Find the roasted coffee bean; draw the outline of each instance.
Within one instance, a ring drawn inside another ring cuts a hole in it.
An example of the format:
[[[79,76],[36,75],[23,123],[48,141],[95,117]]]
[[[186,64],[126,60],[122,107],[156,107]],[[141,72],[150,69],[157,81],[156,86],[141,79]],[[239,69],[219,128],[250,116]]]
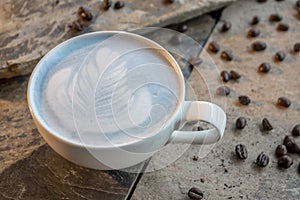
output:
[[[222,27],[221,28],[221,32],[225,32],[229,30],[229,28],[230,30],[232,26],[231,22],[227,21],[224,21]]]
[[[124,7],[125,5],[124,1],[120,0],[121,1],[117,1],[114,6],[115,9],[120,9]]]
[[[295,143],[295,140],[293,136],[285,136],[284,141],[283,140],[284,145],[288,144],[289,143]]]
[[[247,150],[245,146],[246,145],[241,144],[237,144],[239,145],[236,145],[235,150],[237,156],[241,159],[247,159],[248,155]]]
[[[267,0],[255,0],[259,3],[263,3],[268,1]]]
[[[286,108],[290,107],[291,103],[291,102],[288,98],[284,97],[280,97],[279,99],[278,97],[277,103],[279,106],[286,107]]]
[[[195,200],[199,200],[203,199],[204,195],[204,193],[198,188],[195,187],[191,188],[188,192],[188,197],[191,199]]]
[[[181,24],[177,27],[177,31],[182,33],[187,31],[188,30],[188,26],[185,24]]]
[[[108,10],[111,6],[112,5],[112,1],[110,0],[104,0],[103,2],[103,6],[104,10]]]
[[[279,25],[278,23],[277,30],[280,31],[288,31],[289,29],[289,25],[285,23],[280,23]]]
[[[234,80],[238,80],[241,76],[239,73],[233,70],[232,70],[228,73],[230,74],[230,78]]]
[[[284,155],[279,158],[278,159],[278,166],[283,167],[281,168],[286,168],[286,169],[290,167],[293,163],[293,158],[288,155]]]
[[[250,23],[251,25],[255,25],[259,23],[260,21],[260,17],[258,16],[254,16],[251,22]]]
[[[83,31],[83,27],[78,20],[74,21],[73,21],[71,26],[69,26],[73,29],[72,30],[80,32]]]
[[[251,103],[251,99],[247,96],[243,95],[238,97],[239,101],[242,105],[249,105]]]
[[[265,42],[261,41],[257,41],[252,44],[252,49],[255,51],[263,51],[267,48],[267,44]]]
[[[272,14],[271,16],[270,14],[269,21],[272,22],[278,22],[282,20],[282,16],[278,14]]]
[[[223,82],[228,82],[230,79],[230,73],[229,75],[228,71],[224,71],[226,70],[222,71],[220,75]]]
[[[174,0],[166,0],[166,3],[174,3],[176,1]]]
[[[242,129],[246,126],[247,122],[246,118],[244,117],[239,117],[236,121],[236,128],[238,129]]]
[[[222,51],[221,56],[222,59],[228,61],[232,61],[233,60],[233,56],[231,52],[229,51]]]
[[[279,61],[283,61],[285,59],[286,55],[283,51],[279,51],[277,52],[276,52],[275,56],[275,60]]]
[[[295,136],[300,136],[300,124],[298,124],[295,126],[294,127],[292,131],[292,135]]]
[[[257,28],[252,28],[248,31],[248,35],[247,33],[248,37],[256,37],[260,34],[260,30]]]
[[[291,136],[286,136],[284,139],[283,143],[286,147],[288,151],[288,152],[292,153],[296,153],[300,151],[300,149],[299,145],[297,145],[293,137]]]
[[[268,63],[263,63],[258,67],[258,71],[264,73],[266,73],[270,71],[271,67],[272,66]]]
[[[221,87],[217,88],[217,90],[216,90],[218,95],[223,96],[228,96],[229,95],[231,91],[229,87],[225,86],[219,86]]]
[[[267,118],[264,118],[262,121],[262,126],[265,131],[269,131],[273,130],[273,127]]]
[[[83,7],[79,7],[78,11],[78,15],[83,19],[89,21],[90,21],[94,18],[93,17],[90,11]]]
[[[295,43],[293,48],[294,52],[300,52],[300,43]]]
[[[194,126],[192,130],[195,131],[200,131],[205,130],[200,126],[195,126],[195,128]]]
[[[259,155],[256,160],[256,164],[260,167],[266,167],[268,165],[269,161],[269,157],[265,154],[263,152],[260,154]]]
[[[300,0],[298,0],[296,3],[296,7],[299,8],[300,8]]]
[[[210,42],[208,46],[208,50],[214,53],[218,53],[220,49],[220,47],[217,42],[213,41],[211,42]]]
[[[288,153],[287,149],[285,145],[278,145],[275,152],[277,154],[275,155],[279,157],[285,155]]]

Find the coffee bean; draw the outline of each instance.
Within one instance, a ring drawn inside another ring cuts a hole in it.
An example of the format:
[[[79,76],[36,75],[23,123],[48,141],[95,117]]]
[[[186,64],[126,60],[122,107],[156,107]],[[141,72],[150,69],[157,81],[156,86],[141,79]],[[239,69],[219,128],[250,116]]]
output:
[[[200,126],[197,126],[193,127],[192,131],[200,131],[205,130]]]
[[[120,0],[121,1],[117,1],[114,6],[115,9],[120,9],[124,7],[125,5],[124,1]]]
[[[285,145],[278,145],[275,152],[277,154],[275,155],[279,157],[285,155],[288,153],[287,149]]]
[[[74,21],[73,21],[71,26],[70,26],[72,30],[80,32],[83,31],[83,27],[78,20]]]
[[[236,121],[236,128],[238,129],[242,129],[246,126],[247,122],[246,118],[244,117],[239,117]]]
[[[265,131],[269,131],[273,130],[273,126],[272,126],[267,118],[264,118],[262,121],[262,126]]]
[[[253,43],[252,44],[252,49],[255,51],[263,51],[267,48],[267,44],[265,42],[261,41],[257,41]]]
[[[231,22],[227,21],[224,21],[222,27],[221,28],[221,32],[225,32],[229,30],[229,28],[230,30],[232,26]]]
[[[230,89],[229,87],[225,86],[219,86],[221,87],[217,88],[217,94],[221,96],[228,96],[229,95],[231,90]]]
[[[296,3],[296,7],[299,8],[300,8],[300,0],[298,0]]]
[[[293,158],[288,155],[285,155],[281,156],[278,160],[278,166],[283,167],[281,168],[286,168],[286,169],[290,167],[293,163]]]
[[[233,70],[232,70],[228,73],[230,74],[230,78],[234,80],[238,80],[241,76],[239,73]]]
[[[187,31],[188,30],[188,26],[186,24],[182,24],[177,27],[177,31],[182,33]]]
[[[267,0],[255,0],[259,3],[263,3],[268,1]]]
[[[243,95],[238,97],[239,101],[242,105],[249,105],[251,103],[251,99],[247,96]]]
[[[93,17],[90,11],[83,7],[79,7],[78,11],[78,15],[83,19],[89,21],[90,21],[94,18]]]
[[[104,0],[103,3],[103,8],[104,10],[108,10],[111,6],[112,5],[112,1],[110,0]]]
[[[268,63],[263,63],[258,67],[258,71],[264,73],[266,73],[270,71],[271,67],[272,66]]]
[[[204,195],[204,193],[198,188],[195,187],[191,188],[188,192],[188,197],[191,199],[195,200],[199,200],[203,199]]]
[[[220,75],[223,82],[228,82],[230,79],[230,73],[229,75],[228,71],[224,71],[226,70],[222,71]]]
[[[222,59],[228,61],[232,61],[233,60],[233,56],[231,52],[229,51],[222,51],[221,56]]]
[[[248,35],[247,33],[248,37],[256,37],[260,34],[260,30],[257,28],[252,28],[248,31]]]
[[[283,140],[284,145],[288,144],[289,143],[295,143],[295,139],[291,136],[285,136],[284,141]]]
[[[166,0],[166,3],[174,3],[176,1],[174,0]]]
[[[258,16],[254,16],[251,22],[250,23],[251,25],[255,25],[259,23],[260,21],[260,17]]]
[[[286,136],[284,139],[283,143],[286,147],[288,151],[288,152],[293,153],[297,153],[299,152],[300,154],[300,149],[299,145],[297,145],[293,137],[291,136]]]
[[[293,48],[294,52],[300,52],[300,43],[295,43]]]
[[[285,59],[286,55],[283,51],[279,51],[277,52],[276,52],[275,56],[275,60],[279,61],[283,61]]]
[[[288,31],[289,29],[289,25],[285,23],[280,23],[279,25],[278,23],[277,30],[280,31]]]
[[[241,159],[247,159],[248,155],[246,147],[242,144],[238,144],[237,146],[236,144],[235,151],[237,156]]]
[[[279,99],[278,97],[277,103],[279,106],[286,107],[286,108],[290,107],[291,103],[291,102],[288,98],[284,97],[280,97]]]
[[[260,154],[259,155],[256,160],[256,164],[260,167],[266,167],[268,165],[269,161],[269,157],[265,154],[263,152]]]
[[[282,16],[278,14],[272,14],[271,16],[270,14],[269,21],[272,22],[278,22],[282,20]]]
[[[217,42],[213,41],[209,43],[208,48],[211,52],[216,53],[218,53],[220,49],[220,47]]]
[[[292,131],[292,135],[295,136],[300,136],[300,124],[298,124],[295,126],[294,127]]]

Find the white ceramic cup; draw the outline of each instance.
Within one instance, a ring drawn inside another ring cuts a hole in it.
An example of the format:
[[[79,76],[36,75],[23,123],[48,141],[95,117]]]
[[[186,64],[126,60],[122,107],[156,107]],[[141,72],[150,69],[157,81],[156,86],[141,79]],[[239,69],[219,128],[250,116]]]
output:
[[[209,102],[197,101],[185,101],[185,82],[179,66],[173,57],[162,47],[156,43],[144,37],[131,33],[115,31],[104,31],[91,33],[79,36],[66,41],[56,47],[43,57],[34,70],[29,80],[27,96],[28,101],[28,105],[34,121],[40,133],[48,144],[58,153],[66,159],[79,165],[91,168],[104,170],[113,169],[121,169],[129,167],[139,163],[149,158],[158,150],[169,142],[176,143],[211,144],[215,143],[221,139],[225,130],[226,120],[226,113],[218,106]],[[72,53],[72,49],[77,49],[87,44],[91,44],[100,40],[104,40],[117,34],[140,42],[144,45],[154,47],[159,50],[160,54],[168,60],[170,66],[174,68],[179,77],[178,81],[181,89],[180,94],[177,100],[177,105],[171,116],[158,131],[146,137],[135,140],[132,142],[120,145],[103,146],[91,145],[65,138],[58,132],[52,129],[46,122],[41,109],[41,101],[44,81],[52,67],[63,59],[65,55]],[[197,121],[197,120],[210,123],[214,128],[208,130],[198,131],[184,131],[176,130],[177,124],[181,121]]]

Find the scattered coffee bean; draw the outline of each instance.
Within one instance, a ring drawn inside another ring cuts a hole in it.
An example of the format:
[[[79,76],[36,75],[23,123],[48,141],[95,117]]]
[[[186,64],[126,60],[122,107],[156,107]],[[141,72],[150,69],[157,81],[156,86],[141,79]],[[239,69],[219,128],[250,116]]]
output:
[[[220,75],[221,75],[221,78],[223,82],[228,82],[230,79],[230,73],[229,75],[228,71],[224,71],[226,70],[222,71]]]
[[[278,51],[277,53],[276,51],[275,58],[274,56],[275,60],[279,61],[283,61],[285,59],[286,55],[283,51]]]
[[[73,21],[71,26],[70,26],[72,30],[80,32],[83,31],[83,27],[78,20],[74,21]]]
[[[260,21],[260,17],[258,16],[254,16],[251,22],[250,23],[251,25],[255,25],[259,23]]]
[[[244,117],[239,117],[236,121],[236,128],[238,129],[242,129],[246,126],[247,122],[246,118]]]
[[[198,188],[195,187],[191,188],[188,192],[188,197],[191,199],[195,200],[199,200],[203,199],[204,195],[204,193]]]
[[[185,24],[181,24],[177,27],[177,31],[182,33],[187,31],[188,30],[188,26]]]
[[[259,3],[263,3],[268,1],[267,0],[255,0]]]
[[[299,8],[300,8],[300,0],[298,0],[296,3],[296,7]]]
[[[272,14],[271,16],[270,14],[269,21],[272,22],[278,22],[282,20],[282,16],[278,14]]]
[[[200,126],[197,126],[193,127],[192,131],[200,131],[205,130]]]
[[[199,156],[194,155],[192,159],[195,161],[197,161],[199,158]]]
[[[275,155],[279,157],[285,155],[288,153],[287,149],[285,145],[278,145],[275,152],[277,154]]]
[[[103,8],[104,10],[108,10],[111,6],[112,5],[112,1],[110,0],[104,0],[103,3]]]
[[[294,52],[300,52],[300,43],[295,43],[293,48]]]
[[[124,1],[120,0],[121,1],[117,1],[114,6],[115,9],[120,9],[124,7],[125,5]]]
[[[273,130],[273,126],[272,126],[267,118],[264,118],[262,121],[262,126],[265,131],[269,131]]]
[[[264,73],[266,73],[270,71],[271,67],[272,66],[268,63],[263,63],[258,67],[258,71]]]
[[[280,97],[279,99],[278,97],[277,103],[279,106],[286,107],[286,108],[290,107],[291,103],[291,102],[288,98],[284,97]]]
[[[78,15],[83,19],[89,21],[90,21],[94,18],[93,17],[90,11],[83,7],[79,7],[78,11]]]
[[[232,61],[233,60],[233,56],[231,52],[229,51],[222,51],[221,56],[222,59],[228,61]]]
[[[234,80],[238,80],[241,76],[239,73],[233,70],[232,70],[228,73],[230,74],[230,78]]]
[[[174,3],[176,1],[174,0],[166,0],[166,3]]]
[[[228,96],[229,95],[231,91],[229,87],[225,86],[219,86],[221,87],[217,88],[217,94],[221,96]]]
[[[295,143],[295,141],[293,137],[291,136],[285,136],[284,141],[283,140],[284,145],[287,145],[289,143]]]
[[[248,32],[248,37],[256,37],[260,34],[260,30],[257,28],[251,28]]]
[[[249,105],[251,101],[251,99],[247,96],[243,95],[238,97],[239,101],[242,105]]]
[[[237,156],[241,159],[247,159],[248,155],[246,147],[242,144],[238,144],[237,146],[236,144],[235,151]]]
[[[278,166],[283,167],[281,168],[286,168],[286,169],[290,167],[293,163],[293,158],[288,155],[285,155],[281,156],[278,160]]]
[[[260,154],[259,155],[256,160],[256,164],[260,167],[266,167],[268,165],[269,161],[269,157],[265,154],[263,152]]]
[[[288,151],[288,152],[292,153],[296,153],[300,150],[298,145],[296,143],[293,137],[291,136],[286,136],[284,139],[283,143],[286,147]]]
[[[289,29],[289,25],[284,23],[280,23],[279,25],[278,23],[277,30],[280,31],[288,31]]]
[[[294,127],[292,131],[292,135],[295,136],[300,136],[300,124],[298,124],[295,126]]]
[[[252,49],[255,51],[262,51],[266,49],[267,48],[267,44],[265,42],[261,41],[257,41],[252,44]]]
[[[230,30],[232,26],[231,22],[227,21],[224,21],[222,27],[221,28],[221,32],[225,32],[229,30],[229,28]]]
[[[211,52],[216,53],[218,53],[220,49],[220,47],[217,42],[213,41],[209,43],[208,48]]]

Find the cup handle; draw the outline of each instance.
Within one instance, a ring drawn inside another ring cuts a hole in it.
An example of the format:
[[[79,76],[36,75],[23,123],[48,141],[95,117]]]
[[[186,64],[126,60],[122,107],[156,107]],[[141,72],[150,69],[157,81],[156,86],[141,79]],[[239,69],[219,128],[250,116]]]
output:
[[[223,136],[225,130],[226,122],[226,115],[224,111],[218,106],[212,103],[201,101],[184,101],[182,105],[182,120],[191,121],[203,121],[209,123],[215,127],[209,130],[195,131],[181,131],[177,130],[173,132],[170,138],[169,142],[176,143],[183,143],[204,144],[211,144],[215,143],[220,140]]]

